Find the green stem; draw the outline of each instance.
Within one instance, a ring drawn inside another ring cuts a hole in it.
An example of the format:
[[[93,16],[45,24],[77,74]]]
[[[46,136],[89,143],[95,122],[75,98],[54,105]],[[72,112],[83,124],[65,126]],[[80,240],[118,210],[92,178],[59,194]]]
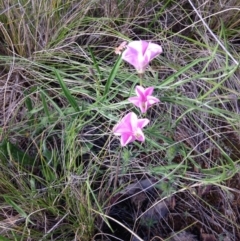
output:
[[[143,83],[143,73],[139,73],[140,82],[140,86],[144,85],[143,84],[142,81]]]

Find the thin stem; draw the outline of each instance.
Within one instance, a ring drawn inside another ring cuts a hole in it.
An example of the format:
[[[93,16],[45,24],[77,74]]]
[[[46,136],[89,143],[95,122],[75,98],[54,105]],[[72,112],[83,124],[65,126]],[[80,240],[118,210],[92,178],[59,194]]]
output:
[[[142,84],[143,80],[143,73],[139,73],[138,76],[139,74],[140,82],[140,86],[143,86],[143,82]]]

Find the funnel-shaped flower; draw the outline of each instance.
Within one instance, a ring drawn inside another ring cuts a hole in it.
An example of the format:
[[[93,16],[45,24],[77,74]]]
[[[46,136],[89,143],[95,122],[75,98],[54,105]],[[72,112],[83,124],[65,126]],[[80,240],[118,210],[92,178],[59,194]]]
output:
[[[121,146],[125,146],[131,142],[135,141],[136,140],[143,142],[145,141],[145,137],[142,131],[143,127],[147,125],[149,122],[149,120],[147,119],[138,119],[136,114],[132,112],[130,112],[113,128],[113,133],[118,136],[121,136]]]
[[[138,73],[144,73],[145,70],[149,64],[151,60],[155,58],[158,55],[162,53],[162,48],[160,45],[156,44],[146,41],[141,40],[139,41],[133,41],[128,44],[126,49],[122,54],[122,58],[129,63],[135,67]]]
[[[128,100],[136,106],[139,107],[142,113],[145,113],[150,106],[160,101],[158,100],[160,99],[156,99],[158,98],[152,96],[152,93],[154,89],[153,87],[149,87],[145,89],[141,86],[136,86],[135,91],[137,95],[138,96],[132,97],[131,96]]]

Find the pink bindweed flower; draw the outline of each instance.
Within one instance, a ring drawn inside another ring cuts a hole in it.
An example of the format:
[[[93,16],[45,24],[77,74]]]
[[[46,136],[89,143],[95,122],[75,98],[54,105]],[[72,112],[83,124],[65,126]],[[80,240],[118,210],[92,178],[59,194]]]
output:
[[[123,59],[135,67],[138,73],[140,74],[144,73],[145,70],[149,64],[151,60],[152,60],[158,55],[162,53],[162,48],[160,45],[156,44],[146,41],[141,40],[139,41],[133,41],[128,44],[122,54],[122,59]]]
[[[136,114],[132,112],[131,112],[122,118],[122,119],[118,124],[114,126],[113,131],[114,134],[118,136],[121,136],[121,146],[125,146],[130,143],[136,140],[143,142],[145,141],[145,137],[142,131],[143,127],[145,127],[149,122],[149,120],[147,119],[138,119]]]
[[[135,91],[137,95],[138,96],[132,97],[131,96],[128,100],[136,106],[139,107],[142,113],[145,113],[150,106],[160,101],[158,100],[160,99],[156,99],[158,98],[152,96],[152,93],[154,89],[153,87],[149,87],[145,89],[141,86],[136,86]]]

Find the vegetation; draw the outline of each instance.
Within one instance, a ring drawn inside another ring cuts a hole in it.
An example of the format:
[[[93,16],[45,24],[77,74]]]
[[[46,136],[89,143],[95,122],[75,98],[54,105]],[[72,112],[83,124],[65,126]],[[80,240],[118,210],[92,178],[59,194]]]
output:
[[[134,0],[80,0],[0,0],[0,115],[0,240],[8,241],[93,240],[204,240],[240,240],[240,180],[239,176],[240,144],[240,87],[239,83],[240,75],[239,63],[240,51],[240,2],[236,0],[197,1],[189,0]],[[120,57],[114,54],[114,49],[123,42],[140,39],[147,40],[163,46],[163,54],[152,61],[144,76],[143,86],[154,86],[154,95],[161,100],[147,111],[145,117],[152,120],[144,129],[145,143],[133,142],[122,149],[118,138],[112,134],[113,126],[130,110],[141,116],[140,111],[127,102],[127,98],[134,95],[134,87],[140,82],[133,67],[123,62]]]

